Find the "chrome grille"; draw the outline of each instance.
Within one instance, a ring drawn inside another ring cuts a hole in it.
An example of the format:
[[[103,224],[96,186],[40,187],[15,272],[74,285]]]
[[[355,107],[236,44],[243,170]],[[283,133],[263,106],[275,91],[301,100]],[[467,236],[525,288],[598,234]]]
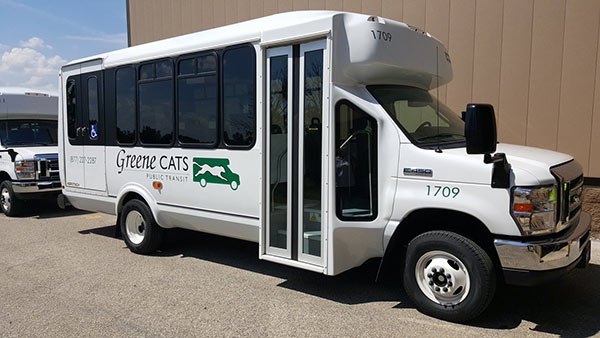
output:
[[[52,180],[59,179],[59,173],[58,154],[42,154],[40,155],[36,155],[34,158],[36,162],[36,179],[41,180]]]
[[[583,175],[569,183],[569,196],[568,200],[569,208],[569,219],[573,219],[581,209],[582,202],[583,188]]]
[[[567,163],[551,168],[551,172],[558,182],[559,189],[558,204],[559,216],[558,214],[557,232],[562,230],[568,227],[573,219],[579,216],[581,210],[583,186],[583,171],[581,165],[576,161],[574,160]]]

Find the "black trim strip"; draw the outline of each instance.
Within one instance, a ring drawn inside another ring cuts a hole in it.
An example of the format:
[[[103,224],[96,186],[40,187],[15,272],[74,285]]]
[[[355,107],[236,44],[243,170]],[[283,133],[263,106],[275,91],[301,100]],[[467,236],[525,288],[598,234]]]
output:
[[[600,177],[584,177],[584,186],[600,187]]]
[[[292,196],[291,200],[292,206],[292,220],[291,225],[292,229],[291,234],[291,259],[297,261],[298,259],[298,248],[299,224],[298,220],[299,214],[298,206],[299,200],[298,196],[299,188],[298,184],[299,166],[299,105],[300,77],[299,70],[300,66],[299,62],[300,58],[300,45],[293,45],[292,54],[293,59],[292,96]]]
[[[192,207],[173,204],[161,202],[157,202],[158,205],[160,205],[179,208],[205,212],[218,214],[238,217],[259,220],[259,217],[244,215],[225,212],[212,210],[198,208]]]

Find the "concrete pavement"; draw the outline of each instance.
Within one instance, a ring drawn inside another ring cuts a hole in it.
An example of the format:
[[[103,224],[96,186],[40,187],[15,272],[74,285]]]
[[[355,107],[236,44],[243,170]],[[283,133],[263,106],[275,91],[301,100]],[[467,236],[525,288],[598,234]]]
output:
[[[576,270],[568,276],[552,284],[536,288],[505,287],[500,289],[489,310],[479,319],[468,325],[452,324],[420,314],[403,293],[401,284],[373,282],[377,265],[368,264],[335,277],[331,277],[258,260],[256,244],[183,230],[171,231],[164,250],[155,256],[140,256],[129,252],[122,240],[114,238],[115,217],[72,210],[66,212],[44,205],[31,208],[28,216],[21,218],[0,217],[0,337],[48,337],[69,336],[120,337],[281,336],[324,337],[341,336],[383,337],[396,336],[533,336],[549,334],[580,337],[600,335],[600,243],[594,241],[592,263],[586,270]]]

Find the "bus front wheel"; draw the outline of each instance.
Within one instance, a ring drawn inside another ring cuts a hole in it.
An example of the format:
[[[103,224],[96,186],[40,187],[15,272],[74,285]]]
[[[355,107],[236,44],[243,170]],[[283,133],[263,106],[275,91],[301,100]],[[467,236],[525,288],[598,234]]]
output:
[[[16,216],[20,213],[21,207],[21,202],[16,196],[12,188],[11,181],[6,180],[0,183],[0,208],[2,212],[7,216],[11,217]]]
[[[407,249],[404,273],[404,287],[408,295],[415,304],[418,310],[424,313],[438,318],[455,322],[464,322],[479,316],[487,307],[495,294],[496,282],[494,266],[490,257],[483,249],[470,239],[449,231],[430,231],[416,237],[409,244]]]
[[[123,237],[126,244],[131,251],[140,254],[150,254],[156,251],[160,246],[164,237],[164,229],[160,227],[154,218],[150,209],[145,203],[137,199],[132,199],[125,204],[122,210],[120,221],[120,226]]]

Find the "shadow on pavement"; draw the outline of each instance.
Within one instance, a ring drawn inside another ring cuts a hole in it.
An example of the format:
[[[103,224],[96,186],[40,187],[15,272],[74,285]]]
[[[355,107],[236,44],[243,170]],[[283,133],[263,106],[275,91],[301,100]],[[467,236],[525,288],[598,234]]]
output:
[[[90,214],[91,212],[76,209],[72,207],[68,207],[64,210],[59,208],[55,200],[52,199],[48,200],[29,200],[25,201],[20,214],[17,218],[34,217],[38,219],[49,219],[68,216],[72,216]]]
[[[379,260],[370,260],[361,266],[333,277],[269,262],[258,260],[258,245],[254,243],[181,229],[173,229],[168,232],[167,241],[157,256],[170,257],[174,256],[191,257],[284,279],[278,286],[349,305],[383,301],[400,302],[393,308],[415,308],[404,293],[400,280],[393,279],[378,283],[374,281],[378,267]],[[530,330],[572,337],[586,337],[596,335],[600,330],[600,288],[597,283],[600,279],[600,265],[591,264],[585,269],[575,269],[567,276],[552,283],[537,287],[524,287],[500,286],[492,303],[486,312],[467,326],[496,329],[512,329],[518,327],[524,321],[533,323]],[[114,226],[83,230],[82,234],[95,234],[114,238],[115,230]]]
[[[523,287],[505,286],[500,289],[490,307],[482,316],[470,325],[481,327],[501,329],[509,329],[520,325],[521,321],[525,320],[533,323],[530,329],[536,332],[555,334],[568,337],[587,337],[597,335],[600,330],[600,290],[597,286],[600,279],[600,265],[591,264],[585,269],[575,269],[569,274],[551,283],[535,287]]]

